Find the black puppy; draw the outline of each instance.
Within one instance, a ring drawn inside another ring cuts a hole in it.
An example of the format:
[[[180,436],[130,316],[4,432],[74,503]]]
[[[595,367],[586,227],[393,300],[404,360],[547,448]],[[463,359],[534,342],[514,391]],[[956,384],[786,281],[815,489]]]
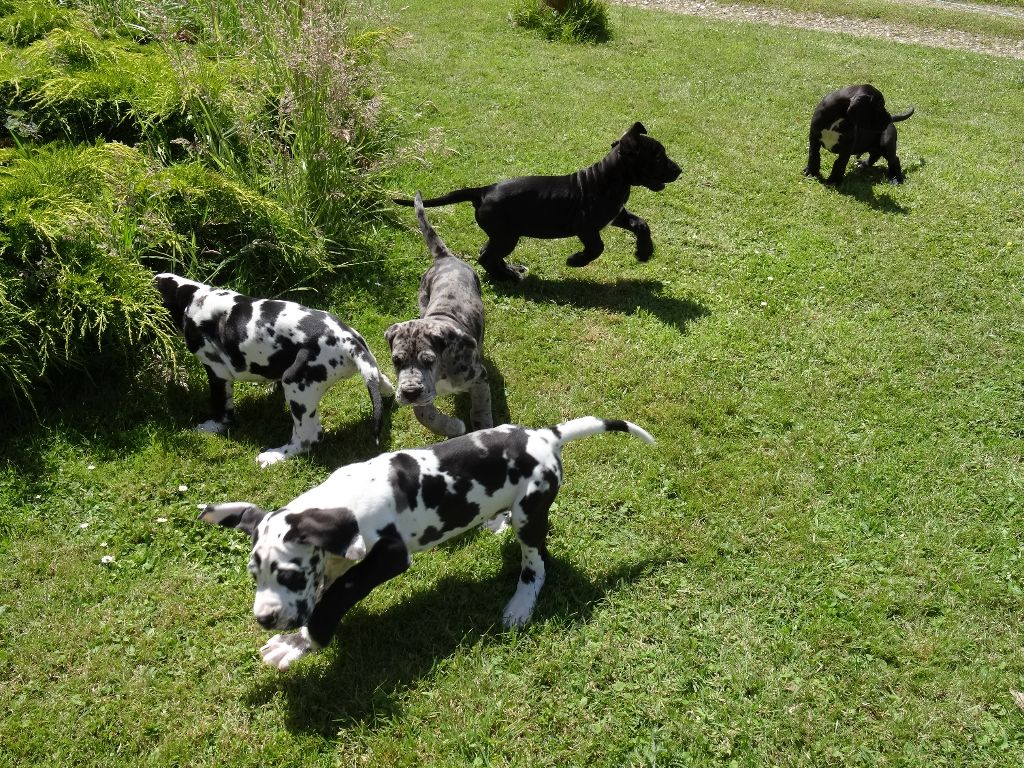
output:
[[[489,238],[480,251],[479,260],[492,278],[500,280],[521,280],[528,270],[523,266],[504,262],[522,236],[546,239],[578,237],[585,247],[567,259],[568,266],[582,267],[597,258],[604,249],[599,231],[609,224],[632,231],[637,238],[636,259],[647,262],[654,250],[648,223],[625,208],[632,186],[643,186],[658,192],[681,175],[680,167],[668,157],[662,143],[648,136],[642,123],[636,122],[620,139],[612,143],[612,150],[596,164],[568,175],[518,177],[482,187],[460,189],[422,203],[428,207],[468,201],[474,204],[476,221]],[[396,203],[412,206],[411,200],[395,199]]]
[[[913,107],[901,114],[891,115],[886,109],[883,94],[870,84],[849,86],[826,95],[818,105],[813,115],[810,129],[808,161],[803,174],[820,179],[820,147],[824,147],[838,156],[830,174],[825,183],[838,186],[842,183],[849,159],[869,152],[868,161],[859,163],[857,167],[870,167],[882,156],[887,160],[889,183],[900,184],[905,179],[896,152],[896,129],[894,123],[907,119],[915,112]]]

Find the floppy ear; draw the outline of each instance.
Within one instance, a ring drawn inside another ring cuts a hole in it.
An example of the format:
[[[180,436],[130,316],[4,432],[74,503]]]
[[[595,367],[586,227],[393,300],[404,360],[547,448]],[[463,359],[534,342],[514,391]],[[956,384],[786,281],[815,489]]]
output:
[[[341,507],[328,509],[312,508],[289,514],[285,518],[285,522],[291,527],[284,537],[284,541],[295,541],[319,548],[348,560],[357,561],[365,557],[367,549],[354,514],[348,508]]]
[[[847,115],[853,118],[863,115],[869,112],[875,99],[869,94],[859,94],[851,99],[847,111]]]
[[[199,514],[198,519],[209,523],[242,530],[249,534],[251,538],[256,539],[256,531],[259,524],[268,513],[256,505],[246,502],[230,502],[213,505],[207,505]]]
[[[385,332],[385,338],[390,347],[397,332],[399,324],[396,323],[390,326]]]
[[[635,135],[640,134],[647,134],[647,130],[641,122],[637,121],[632,125],[628,132]]]
[[[446,327],[442,337],[444,342],[444,355],[450,358],[456,358],[466,356],[476,351],[478,345],[475,339],[471,335],[460,329],[452,327]]]

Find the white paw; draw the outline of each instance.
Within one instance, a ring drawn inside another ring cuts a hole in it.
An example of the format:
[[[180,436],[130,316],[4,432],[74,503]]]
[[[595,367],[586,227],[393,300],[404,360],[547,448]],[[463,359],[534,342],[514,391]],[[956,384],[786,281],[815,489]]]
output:
[[[296,660],[319,649],[308,635],[308,631],[304,626],[299,632],[288,634],[278,634],[271,638],[260,650],[261,657],[265,663],[282,671],[286,670]]]
[[[503,623],[506,628],[513,629],[521,629],[528,623],[533,611],[537,596],[528,594],[524,595],[517,591],[506,607],[503,616]]]
[[[210,419],[200,424],[195,427],[196,431],[214,434],[224,434],[227,430],[227,424],[223,422]]]
[[[383,397],[391,397],[396,393],[392,383],[385,375],[381,374],[380,379],[379,388]]]
[[[484,522],[482,525],[496,534],[500,534],[510,527],[511,514],[510,510],[498,515],[492,519]]]
[[[264,469],[287,458],[288,455],[276,449],[271,449],[260,453],[257,457],[257,461],[260,467]]]

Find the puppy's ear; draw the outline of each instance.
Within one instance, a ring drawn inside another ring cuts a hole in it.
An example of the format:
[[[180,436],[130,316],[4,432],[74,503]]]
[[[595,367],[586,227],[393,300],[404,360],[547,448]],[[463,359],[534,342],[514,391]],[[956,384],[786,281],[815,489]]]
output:
[[[313,508],[289,514],[285,518],[285,522],[291,527],[284,537],[284,541],[293,541],[322,549],[351,561],[357,561],[365,557],[367,550],[365,542],[359,530],[356,519],[351,510],[343,507],[329,509]]]
[[[464,331],[460,329],[452,327],[446,327],[444,334],[444,354],[450,359],[455,359],[467,357],[474,353],[478,347],[476,339]]]
[[[256,539],[256,531],[259,524],[268,513],[264,509],[248,502],[230,502],[213,505],[207,505],[199,514],[198,519],[209,523],[242,530],[249,534],[251,538]]]
[[[636,135],[641,134],[647,134],[647,131],[645,127],[641,122],[638,121],[633,124],[629,130],[629,133]]]
[[[390,326],[385,332],[385,338],[390,347],[393,343],[394,338],[397,333],[398,328],[399,324],[397,323]]]

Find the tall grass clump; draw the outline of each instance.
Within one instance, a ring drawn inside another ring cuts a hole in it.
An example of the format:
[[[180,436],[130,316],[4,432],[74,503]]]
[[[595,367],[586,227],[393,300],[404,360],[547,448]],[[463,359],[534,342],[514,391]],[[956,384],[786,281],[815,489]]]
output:
[[[152,271],[171,270],[252,293],[272,296],[321,281],[341,268],[367,262],[365,252],[386,211],[382,179],[395,135],[376,97],[372,70],[388,33],[354,22],[348,5],[324,0],[260,0],[211,3],[90,1],[0,0],[0,313],[6,334],[0,341],[0,398],[30,402],[44,382],[72,367],[88,367],[96,349],[126,353],[142,344],[168,345],[158,298],[151,285]]]
[[[513,24],[528,29],[537,29],[547,40],[558,40],[563,42],[590,43],[606,42],[611,36],[608,7],[604,0],[516,0],[510,13]]]

